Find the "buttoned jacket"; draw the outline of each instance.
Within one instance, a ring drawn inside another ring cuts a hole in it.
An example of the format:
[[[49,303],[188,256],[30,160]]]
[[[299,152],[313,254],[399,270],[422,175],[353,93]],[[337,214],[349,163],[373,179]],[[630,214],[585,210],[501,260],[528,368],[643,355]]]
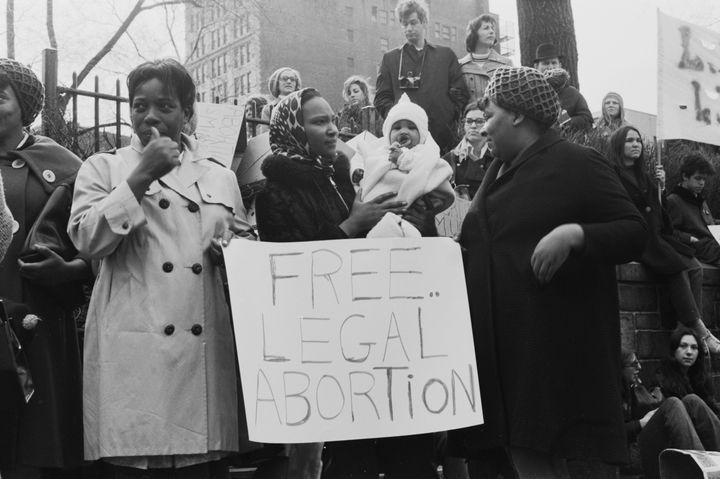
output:
[[[85,333],[83,406],[84,410],[85,458],[92,460],[103,457],[192,455],[238,450],[237,392],[233,335],[219,267],[212,263],[208,250],[212,238],[228,230],[239,233],[248,229],[240,193],[234,174],[213,160],[196,156],[196,144],[186,136],[181,165],[152,183],[138,203],[126,180],[142,158],[142,143],[134,136],[130,146],[111,153],[100,153],[86,160],[78,174],[68,233],[80,251],[101,263],[90,304]]]

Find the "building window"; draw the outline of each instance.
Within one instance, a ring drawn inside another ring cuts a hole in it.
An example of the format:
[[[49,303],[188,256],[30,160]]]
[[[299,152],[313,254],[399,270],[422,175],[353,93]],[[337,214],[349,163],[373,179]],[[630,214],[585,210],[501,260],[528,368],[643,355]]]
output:
[[[250,52],[250,43],[248,43],[245,45],[246,53],[246,61],[249,62],[250,62],[250,57],[251,59]]]
[[[378,10],[376,6],[373,6],[371,9],[371,19],[373,23],[376,23],[377,21],[377,12]]]
[[[216,103],[216,89],[217,88],[213,87],[211,89],[211,103]]]
[[[381,38],[380,41],[380,49],[383,53],[388,51],[389,49],[389,42],[388,38]]]
[[[450,27],[446,25],[443,25],[442,28],[442,38],[448,40],[450,40]]]
[[[206,96],[205,97],[205,92],[202,92],[201,95],[201,101],[204,102],[205,102]]]
[[[223,73],[227,73],[227,54],[223,54],[222,58],[223,68]]]
[[[385,10],[380,10],[379,13],[379,23],[383,25],[387,25],[388,23],[388,12]]]
[[[453,26],[451,29],[450,39],[452,42],[456,42],[457,40],[457,28]]]
[[[346,6],[345,9],[345,13],[347,17],[352,17],[354,13],[354,10],[352,6]]]
[[[347,32],[347,38],[349,42],[354,42],[354,32],[352,29],[348,29]]]
[[[239,77],[235,77],[234,80],[234,95],[236,98],[240,96],[240,79]]]
[[[227,25],[223,25],[222,29],[223,39],[223,45],[227,44]]]
[[[348,68],[354,68],[354,58],[352,57],[347,57],[347,64]]]
[[[228,97],[227,92],[227,82],[223,82],[222,87],[222,99],[226,102]]]
[[[435,37],[440,38],[441,36],[441,26],[439,22],[435,22]]]
[[[396,15],[394,10],[389,11],[390,23],[395,24],[396,20]]]

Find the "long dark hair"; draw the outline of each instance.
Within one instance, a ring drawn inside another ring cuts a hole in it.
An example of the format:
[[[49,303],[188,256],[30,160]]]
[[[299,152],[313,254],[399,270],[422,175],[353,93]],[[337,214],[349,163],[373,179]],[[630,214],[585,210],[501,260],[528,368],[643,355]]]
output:
[[[717,407],[714,401],[714,394],[712,382],[706,368],[707,363],[702,340],[694,331],[688,328],[678,328],[671,333],[669,345],[669,357],[663,360],[662,388],[664,393],[669,396],[675,396],[681,399],[689,394],[694,394],[703,399],[710,408],[717,412]],[[675,358],[675,352],[684,336],[691,336],[696,339],[698,346],[698,357],[694,364],[686,371]]]
[[[624,153],[625,143],[627,136],[630,131],[636,132],[642,141],[642,136],[638,129],[632,126],[627,125],[621,127],[614,131],[610,137],[609,143],[608,158],[615,167],[620,169],[624,169],[624,159],[625,157]],[[640,156],[634,163],[633,168],[638,175],[645,174],[645,149],[643,143]]]
[[[675,353],[680,344],[683,337],[688,335],[693,337],[697,341],[698,347],[698,357],[694,364],[687,370],[687,374],[690,380],[691,384],[709,382],[709,377],[706,370],[705,351],[702,340],[691,328],[678,328],[673,331],[670,336],[669,349],[669,355],[671,360],[677,362],[675,358]]]

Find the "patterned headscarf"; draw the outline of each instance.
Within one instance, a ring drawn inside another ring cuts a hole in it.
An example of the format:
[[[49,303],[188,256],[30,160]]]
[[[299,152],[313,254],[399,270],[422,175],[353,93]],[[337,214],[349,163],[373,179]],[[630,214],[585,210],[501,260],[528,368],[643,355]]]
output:
[[[334,159],[320,158],[314,158],[311,154],[303,123],[302,106],[302,95],[307,91],[316,91],[312,88],[305,88],[290,94],[278,102],[272,113],[270,123],[270,142],[272,153],[276,155],[281,155],[299,161],[314,163],[316,167],[332,174],[333,170],[332,163]]]
[[[307,161],[311,158],[308,142],[303,125],[301,97],[304,92],[312,89],[306,88],[292,93],[280,100],[273,110],[270,122],[270,143],[273,154],[280,155],[299,160]]]

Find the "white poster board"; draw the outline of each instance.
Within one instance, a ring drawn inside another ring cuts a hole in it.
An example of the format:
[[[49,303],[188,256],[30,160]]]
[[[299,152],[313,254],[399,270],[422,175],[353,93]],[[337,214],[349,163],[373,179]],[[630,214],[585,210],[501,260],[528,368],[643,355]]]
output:
[[[483,419],[469,312],[459,245],[448,238],[422,238],[414,239],[362,239],[289,243],[234,241],[224,250],[250,440],[268,443],[302,443],[417,434],[482,424]]]
[[[460,233],[463,221],[471,205],[471,201],[456,195],[454,203],[449,208],[435,216],[435,221],[439,236],[454,237]]]
[[[720,64],[720,33],[664,14],[658,10],[658,98],[657,135],[659,139],[686,139],[720,146]]]
[[[232,162],[244,115],[244,105],[205,103],[196,103],[197,123],[195,134],[199,142],[200,150],[202,155],[216,159],[229,168]]]
[[[720,479],[720,452],[671,449],[667,449],[662,451],[659,458],[660,464],[660,475],[661,479]]]

